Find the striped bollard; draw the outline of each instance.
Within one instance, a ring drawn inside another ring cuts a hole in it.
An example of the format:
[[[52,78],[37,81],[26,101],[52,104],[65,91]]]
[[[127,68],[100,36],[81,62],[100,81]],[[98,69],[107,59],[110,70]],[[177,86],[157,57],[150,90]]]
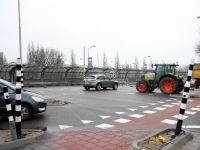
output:
[[[8,89],[7,87],[3,87],[4,97],[6,104],[7,113],[9,121],[9,125],[11,133],[12,139],[12,141],[17,140],[17,136],[16,131],[15,122],[13,116],[12,109],[9,97]]]
[[[175,136],[181,135],[180,134],[181,130],[184,116],[185,111],[187,102],[187,100],[189,97],[190,84],[192,73],[193,68],[194,64],[194,59],[192,59],[189,67],[188,74],[186,82],[184,86],[184,91],[182,96],[182,100],[179,113],[177,124],[175,132]]]
[[[16,101],[15,110],[15,114],[16,130],[18,139],[21,139],[21,60],[19,57],[17,60],[17,65],[16,76],[17,80],[16,81],[16,92],[15,97]]]
[[[21,89],[23,89],[23,69],[21,65]]]

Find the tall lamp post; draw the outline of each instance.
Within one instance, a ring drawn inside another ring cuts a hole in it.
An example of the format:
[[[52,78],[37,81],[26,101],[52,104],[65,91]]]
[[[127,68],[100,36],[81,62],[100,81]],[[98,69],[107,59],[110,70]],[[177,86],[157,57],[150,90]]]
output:
[[[147,56],[143,58],[143,63],[145,59],[146,58],[151,56]],[[143,68],[144,69],[145,69],[145,65],[147,64],[142,64],[144,65]]]
[[[19,50],[20,54],[19,52],[20,55],[19,56],[21,59],[21,64],[22,62],[22,50],[21,37],[21,25],[20,12],[20,0],[18,0],[18,13],[19,27],[19,48],[20,52]]]
[[[94,45],[88,48],[88,70],[89,68],[89,49],[93,47],[95,47],[95,45]]]

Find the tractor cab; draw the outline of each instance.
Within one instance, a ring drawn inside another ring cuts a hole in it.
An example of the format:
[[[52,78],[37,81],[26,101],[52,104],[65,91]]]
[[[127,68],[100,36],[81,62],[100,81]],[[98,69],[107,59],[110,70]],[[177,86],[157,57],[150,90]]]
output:
[[[166,75],[167,74],[174,74],[175,76],[176,72],[176,67],[180,65],[176,64],[156,64],[153,66],[156,66],[155,73],[155,81],[157,81],[158,82],[162,76]]]

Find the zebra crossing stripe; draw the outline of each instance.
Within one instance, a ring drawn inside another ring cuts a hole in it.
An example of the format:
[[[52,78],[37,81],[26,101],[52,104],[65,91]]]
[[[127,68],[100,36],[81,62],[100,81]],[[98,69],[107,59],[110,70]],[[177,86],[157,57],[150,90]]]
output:
[[[95,127],[103,129],[106,129],[114,127],[114,125],[106,124],[102,124],[95,126]]]

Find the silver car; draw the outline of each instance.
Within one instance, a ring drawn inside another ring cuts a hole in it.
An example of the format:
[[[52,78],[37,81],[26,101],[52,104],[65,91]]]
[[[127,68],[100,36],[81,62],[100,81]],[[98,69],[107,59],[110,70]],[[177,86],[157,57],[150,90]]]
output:
[[[101,90],[103,87],[104,91],[106,88],[114,88],[112,89],[117,90],[118,86],[118,82],[117,80],[113,80],[109,78],[102,74],[94,74],[96,75],[91,75],[85,78],[84,77],[83,83],[83,87],[87,90],[89,90],[91,88],[95,88],[97,90]]]

